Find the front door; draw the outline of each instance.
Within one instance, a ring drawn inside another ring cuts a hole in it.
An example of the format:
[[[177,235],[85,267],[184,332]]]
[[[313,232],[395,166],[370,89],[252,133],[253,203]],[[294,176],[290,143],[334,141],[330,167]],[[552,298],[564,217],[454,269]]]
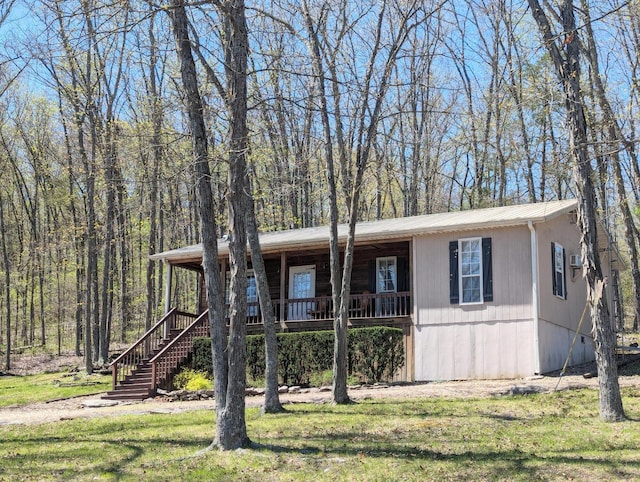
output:
[[[307,265],[303,266],[289,267],[289,299],[305,299],[315,297],[315,287],[316,269],[315,265]],[[313,311],[315,308],[315,302],[308,300],[296,302],[289,301],[288,306],[288,320],[305,320],[313,318]]]

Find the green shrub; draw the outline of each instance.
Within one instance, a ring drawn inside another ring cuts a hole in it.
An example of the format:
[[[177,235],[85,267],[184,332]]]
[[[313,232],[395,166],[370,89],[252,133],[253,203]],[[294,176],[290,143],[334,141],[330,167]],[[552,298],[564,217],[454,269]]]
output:
[[[175,389],[184,389],[192,391],[211,389],[213,386],[212,382],[207,373],[202,371],[198,371],[191,368],[185,368],[173,378],[173,384]]]
[[[350,372],[358,376],[361,380],[374,383],[392,379],[395,371],[404,365],[404,354],[403,335],[401,330],[382,327],[373,327],[360,330],[352,330],[349,334],[349,360]]]
[[[191,363],[191,368],[196,371],[207,373],[209,377],[212,377],[213,371],[211,352],[211,339],[208,337],[196,337],[193,342],[193,351]]]
[[[388,327],[371,327],[348,330],[348,371],[350,384],[358,380],[370,383],[391,380],[396,370],[404,365],[404,347],[402,330]],[[278,364],[279,376],[285,385],[294,385],[317,384],[319,380],[325,380],[324,372],[332,370],[334,335],[333,331],[314,331],[316,332],[282,333],[277,334],[278,346]],[[263,335],[252,335],[247,337],[247,374],[249,379],[256,380],[265,379],[265,352]],[[210,338],[196,338],[194,342],[194,350],[192,365],[194,369],[211,373],[212,369]]]
[[[310,385],[313,386],[318,387],[331,385],[333,381],[333,370],[325,370],[324,371],[313,373],[310,378]]]
[[[203,390],[209,390],[213,388],[213,381],[205,377],[205,374],[201,373],[197,373],[194,377],[189,380],[186,386],[185,385],[186,390],[192,391]]]

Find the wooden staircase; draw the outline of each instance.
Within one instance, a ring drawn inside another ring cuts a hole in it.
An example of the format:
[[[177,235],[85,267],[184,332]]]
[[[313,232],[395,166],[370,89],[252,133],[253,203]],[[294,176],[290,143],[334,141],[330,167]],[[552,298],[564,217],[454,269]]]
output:
[[[158,387],[168,382],[175,372],[188,358],[191,354],[193,349],[193,338],[203,336],[209,336],[209,326],[207,312],[198,316],[173,309],[129,348],[111,363],[113,378],[113,389],[101,398],[115,400],[141,400],[154,396]]]

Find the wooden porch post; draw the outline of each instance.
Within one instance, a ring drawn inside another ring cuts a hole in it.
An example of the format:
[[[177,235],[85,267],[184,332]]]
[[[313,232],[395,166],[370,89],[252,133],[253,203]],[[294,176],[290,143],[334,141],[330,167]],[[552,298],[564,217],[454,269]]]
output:
[[[228,263],[227,258],[220,258],[221,274],[221,276],[222,286],[225,292],[225,293],[222,294],[224,295],[223,302],[225,303],[227,302],[226,297],[227,279],[227,275]]]
[[[165,280],[165,315],[168,314],[171,309],[171,295],[172,275],[173,269],[171,264],[165,261],[167,265],[166,275]],[[166,338],[168,337],[168,327],[165,322],[163,337]]]
[[[410,298],[412,304],[410,311],[410,324],[405,338],[406,342],[405,353],[407,354],[405,364],[407,368],[407,381],[411,382],[415,381],[415,325],[417,322],[417,305],[415,289],[417,285],[417,275],[414,263],[417,257],[417,251],[416,238],[414,235],[409,242],[409,258],[410,282],[409,286]]]
[[[285,308],[285,301],[286,279],[286,272],[287,260],[286,251],[281,254],[280,279],[280,308],[279,321],[284,322],[286,313]]]

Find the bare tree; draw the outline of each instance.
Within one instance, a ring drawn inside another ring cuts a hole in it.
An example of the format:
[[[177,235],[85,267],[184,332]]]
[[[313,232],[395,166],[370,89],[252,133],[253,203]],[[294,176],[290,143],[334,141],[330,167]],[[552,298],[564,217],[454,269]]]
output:
[[[247,234],[251,251],[252,264],[255,274],[258,294],[265,336],[265,397],[262,413],[276,413],[284,411],[279,398],[278,383],[278,353],[274,311],[271,299],[266,270],[261,250],[255,216],[254,201],[247,188],[247,197],[246,218]]]
[[[603,129],[608,139],[606,143],[607,149],[606,157],[611,159],[611,165],[613,169],[615,185],[618,198],[618,204],[622,217],[625,239],[629,254],[631,269],[633,312],[633,329],[637,331],[640,318],[640,279],[639,258],[636,235],[636,228],[626,192],[626,188],[622,168],[621,150],[626,151],[630,157],[632,165],[637,165],[638,161],[633,144],[624,134],[609,100],[601,74],[597,46],[592,24],[589,6],[587,0],[581,0],[581,12],[585,27],[583,36],[585,40],[583,47],[589,64],[596,97],[602,112],[603,120]]]
[[[304,2],[302,7],[314,72],[317,81],[320,101],[320,111],[325,135],[325,156],[330,205],[330,250],[331,282],[334,307],[334,332],[333,395],[335,403],[350,403],[347,388],[347,332],[352,264],[355,241],[355,228],[359,215],[361,188],[376,136],[391,78],[399,54],[410,32],[418,25],[431,15],[433,11],[425,11],[421,2],[416,1],[401,5],[381,2],[373,12],[366,7],[359,13],[351,12],[361,18],[370,15],[375,19],[370,37],[367,42],[369,50],[366,66],[363,72],[356,66],[352,67],[356,96],[348,99],[354,110],[345,116],[342,111],[342,97],[341,86],[345,83],[338,73],[338,61],[352,54],[348,49],[354,47],[347,38],[353,27],[347,11],[350,5],[342,5],[334,13],[329,3],[321,3],[315,18],[308,2]],[[341,273],[337,231],[338,219],[337,188],[333,152],[333,148],[337,148],[343,195],[346,200],[347,216],[349,228],[344,254],[344,262]],[[326,81],[329,85],[333,100],[331,116],[328,107]],[[337,25],[326,25],[329,14],[335,15]],[[396,28],[387,30],[383,27],[391,20]],[[334,28],[339,32],[334,40],[332,33]]]
[[[6,309],[5,315],[6,335],[5,370],[9,371],[11,368],[11,287],[11,268],[7,244],[8,246],[7,235],[8,235],[5,223],[4,206],[4,197],[0,194],[0,240],[2,244],[2,256],[4,268],[4,282]]]
[[[615,336],[609,319],[606,298],[605,287],[607,280],[603,277],[598,249],[596,211],[596,201],[592,178],[592,170],[588,149],[587,129],[580,83],[579,43],[576,38],[577,33],[574,11],[573,0],[563,0],[557,17],[560,21],[562,30],[559,36],[554,35],[546,14],[537,0],[528,0],[534,18],[538,26],[546,48],[554,64],[558,78],[564,90],[570,148],[570,155],[573,161],[574,177],[578,200],[578,224],[582,233],[581,243],[583,268],[583,276],[586,282],[587,296],[590,307],[593,327],[600,392],[600,418],[605,421],[616,421],[625,420],[617,375],[617,365],[615,355]]]
[[[229,111],[229,179],[228,183],[230,256],[231,278],[229,308],[230,327],[228,339],[222,301],[222,286],[219,274],[216,231],[208,161],[207,139],[197,75],[189,38],[188,21],[184,3],[180,0],[173,0],[170,11],[180,64],[196,159],[196,171],[200,201],[200,212],[205,272],[211,329],[216,406],[216,433],[213,445],[225,450],[235,449],[249,444],[244,413],[246,340],[246,266],[245,187],[247,133],[246,120],[247,104],[246,91],[248,39],[243,2],[238,0],[226,1],[218,5],[224,24],[226,89],[218,82]]]

